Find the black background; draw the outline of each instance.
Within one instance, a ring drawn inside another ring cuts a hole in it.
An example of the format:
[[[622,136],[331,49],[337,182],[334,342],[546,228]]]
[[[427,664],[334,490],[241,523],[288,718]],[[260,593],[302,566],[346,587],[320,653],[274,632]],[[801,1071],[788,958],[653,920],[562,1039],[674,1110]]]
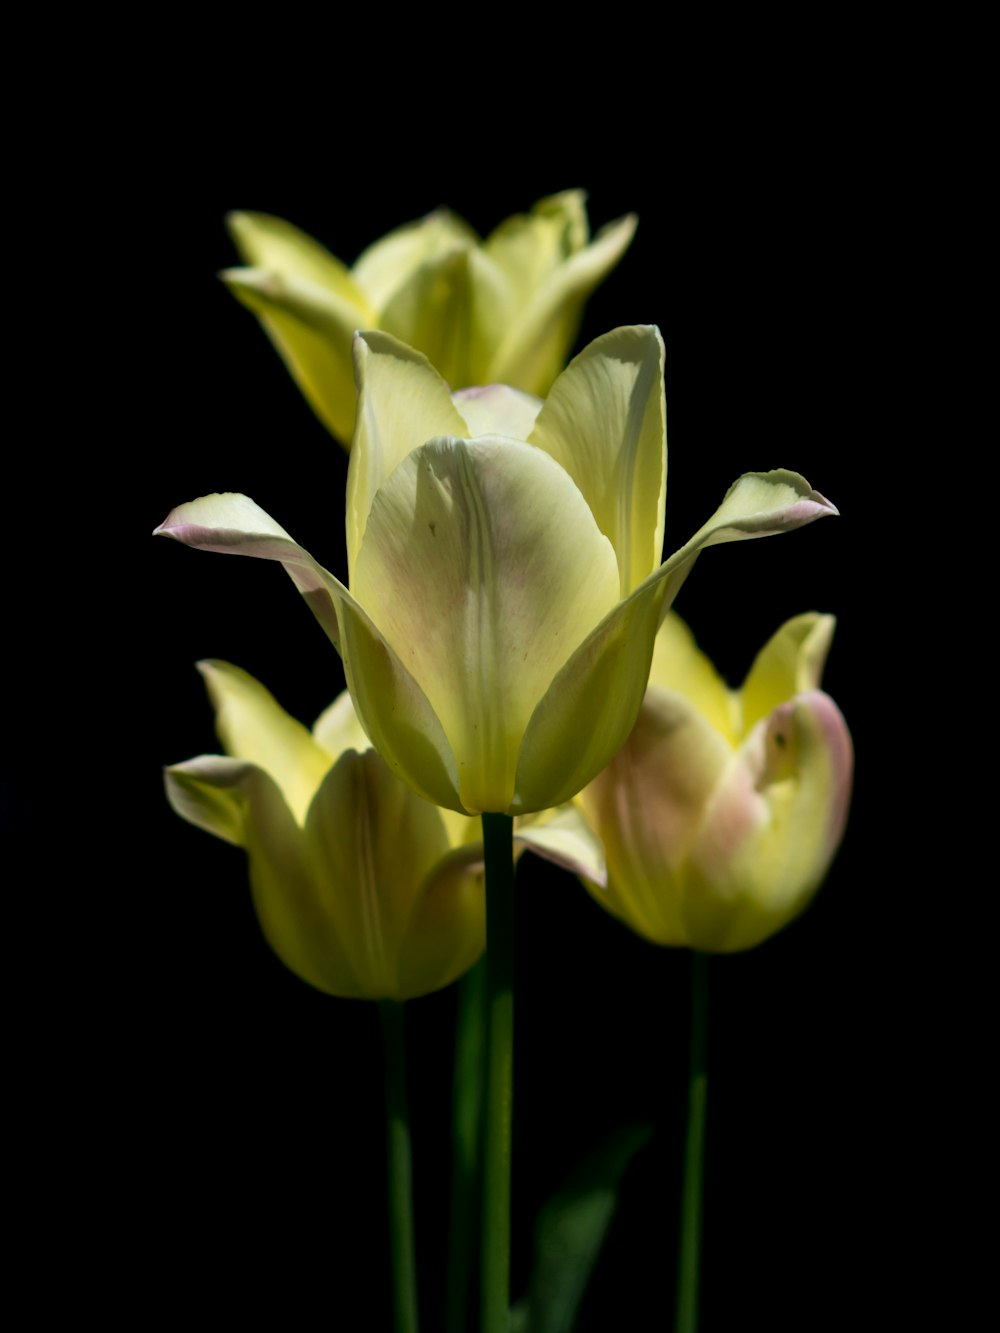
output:
[[[519,127],[439,142],[415,131],[372,146],[364,105],[339,111],[353,131],[329,142],[261,114],[252,125],[153,123],[141,168],[123,168],[131,234],[122,247],[121,316],[109,348],[134,480],[125,540],[130,568],[115,615],[123,638],[149,645],[110,668],[128,704],[107,728],[122,759],[117,788],[98,793],[104,806],[128,811],[127,862],[100,923],[108,956],[98,1048],[111,1081],[99,1114],[126,1225],[143,1237],[132,1260],[163,1309],[247,1312],[274,1300],[292,1327],[320,1302],[341,1313],[333,1327],[389,1328],[378,1031],[374,1006],[326,999],[285,971],[259,937],[240,853],[177,820],[163,798],[159,766],[217,748],[195,659],[220,656],[254,673],[291,713],[310,723],[344,685],[339,660],[279,567],[189,551],[146,536],[175,504],[218,489],[249,493],[327,567],[342,573],[346,455],[315,420],[258,326],[213,276],[236,259],[221,221],[231,207],[272,211],[297,223],[349,263],[372,238],[445,202],[483,232],[548,192],[583,185],[594,228],[634,209],[641,221],[631,250],[589,304],[578,346],[618,323],[656,322],[666,342],[669,461],[666,546],[673,551],[706,519],[740,472],[791,466],[838,505],[842,516],[789,535],[707,551],[676,604],[729,681],[738,683],[757,649],[786,617],[814,608],[840,621],[824,682],[853,729],[858,768],[848,834],[828,880],[807,915],[757,951],[714,961],[702,1328],[806,1329],[849,1317],[863,1289],[870,1309],[895,1300],[885,1232],[894,1226],[898,1095],[914,1081],[900,962],[912,918],[899,913],[908,886],[885,796],[898,775],[885,493],[904,454],[880,380],[878,337],[888,238],[879,220],[880,152],[834,113],[792,117],[781,107],[698,131],[633,114],[616,140],[576,132],[550,144]],[[651,947],[603,914],[571,878],[527,857],[519,869],[513,1281],[516,1295],[527,1279],[532,1221],[540,1204],[599,1135],[631,1121],[654,1123],[657,1135],[626,1177],[619,1215],[593,1282],[579,1331],[670,1322],[687,1035],[687,956]],[[408,1006],[424,1328],[441,1327],[453,990]]]

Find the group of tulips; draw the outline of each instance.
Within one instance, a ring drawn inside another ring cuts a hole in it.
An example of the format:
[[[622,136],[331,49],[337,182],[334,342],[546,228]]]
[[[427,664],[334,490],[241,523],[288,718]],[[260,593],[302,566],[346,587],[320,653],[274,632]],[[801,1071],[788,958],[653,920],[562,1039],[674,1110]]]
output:
[[[350,453],[346,501],[347,585],[328,572],[255,502],[242,494],[214,494],[177,506],[156,531],[186,545],[280,561],[342,659],[348,688],[309,729],[288,715],[260,682],[221,660],[200,663],[223,751],[166,768],[167,797],[184,819],[246,850],[255,911],[270,946],[309,985],[337,997],[403,1002],[449,985],[506,943],[501,939],[512,852],[541,855],[573,872],[600,906],[655,944],[722,954],[757,946],[801,912],[823,880],[845,828],[853,751],[843,715],[819,686],[835,621],[812,611],[789,620],[764,642],[741,689],[728,688],[670,606],[705,546],[785,532],[837,511],[797,473],[783,470],[740,476],[707,522],[676,552],[663,559],[667,461],[662,341],[655,326],[622,326],[594,340],[567,364],[587,296],[624,255],[636,225],[628,216],[590,238],[582,193],[568,190],[508,219],[484,241],[445,209],[376,241],[349,269],[313,239],[275,216],[231,214],[229,230],[245,264],[222,277],[260,321],[320,420]],[[484,1331],[507,1326],[506,1215],[487,1199],[481,1276]],[[507,1036],[488,1025],[488,1109],[511,1092],[495,1085]],[[490,960],[492,1006],[509,985],[509,958]],[[414,1293],[396,1302],[398,1333],[416,1329]],[[508,1152],[487,1124],[485,1183],[490,1194],[492,1152]],[[488,844],[500,827],[501,871],[492,870]]]

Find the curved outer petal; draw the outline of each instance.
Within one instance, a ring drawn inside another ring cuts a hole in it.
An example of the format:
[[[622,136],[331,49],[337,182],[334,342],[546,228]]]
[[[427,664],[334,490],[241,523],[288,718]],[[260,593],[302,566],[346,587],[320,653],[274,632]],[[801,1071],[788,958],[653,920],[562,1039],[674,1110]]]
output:
[[[469,812],[507,810],[513,796],[518,747],[532,711],[567,658],[618,599],[618,578],[613,553],[568,475],[541,451],[511,440],[487,437],[472,441],[450,438],[432,440],[406,458],[377,492],[352,583],[357,597],[425,692],[457,756],[461,802]]]
[[[233,293],[259,319],[314,412],[341,443],[349,446],[355,418],[355,396],[351,360],[351,342],[354,331],[373,322],[368,307],[350,300],[335,291],[290,274],[264,269],[230,269],[219,275]]]
[[[699,949],[727,952],[753,947],[783,927],[805,908],[826,874],[845,828],[853,768],[853,752],[847,725],[833,701],[820,691],[810,691],[782,704],[756,726],[708,806],[698,843],[692,848],[688,875],[687,942]]]
[[[786,622],[771,638],[756,657],[739,695],[742,713],[742,734],[748,732],[760,719],[769,715],[776,707],[796,694],[818,689],[836,625],[834,616],[805,613]]]
[[[557,378],[539,414],[529,440],[561,464],[577,484],[603,532],[615,547],[620,573],[621,596],[628,596],[659,564],[662,552],[667,461],[666,444],[666,409],[663,384],[664,348],[658,330],[652,326],[621,327],[593,341]]]
[[[394,294],[412,273],[427,260],[460,247],[467,248],[478,244],[479,238],[466,222],[448,209],[441,208],[416,221],[395,229],[367,248],[355,263],[351,271],[352,277],[378,311],[383,310]]]
[[[252,896],[257,917],[268,943],[290,970],[310,984],[330,994],[349,997],[365,995],[364,985],[325,899],[318,887],[303,828],[297,825],[275,782],[256,766],[241,761],[205,756],[165,770],[167,793],[174,810],[190,821],[233,842],[213,816],[225,808],[240,820],[239,844],[247,850]]]
[[[213,494],[177,507],[155,532],[189,545],[223,553],[239,554],[280,561],[343,658],[348,685],[364,729],[389,766],[429,800],[464,813],[458,794],[455,760],[439,721],[421,689],[365,612],[337,579],[322,567],[252,500],[239,494]]]
[[[745,474],[730,490],[713,518],[686,544],[605,617],[557,675],[529,722],[519,758],[512,812],[521,813],[567,802],[606,765],[633,728],[647,684],[657,629],[703,546],[784,531],[837,511],[796,474],[782,471],[768,474]],[[593,719],[591,732],[581,737],[580,719]]]
[[[208,755],[165,770],[167,793],[173,808],[190,822],[246,848],[255,912],[268,942],[289,969],[318,989],[343,998],[408,999],[445,986],[470,967],[485,947],[485,923],[481,844],[452,852],[442,813],[397,781],[373,750],[361,755],[348,750],[330,770],[316,793],[303,828],[295,822],[275,782],[254,764]]]
[[[246,802],[240,785],[248,773],[259,771],[243,761],[222,756],[204,755],[163,769],[165,790],[170,805],[179,816],[188,822],[240,848],[245,845],[245,818]]]
[[[530,393],[545,394],[563,365],[577,334],[584,304],[588,296],[618,262],[631,240],[638,222],[633,214],[600,230],[592,244],[571,255],[551,273],[511,325],[484,378],[489,382],[510,383]]]
[[[426,357],[387,334],[372,332],[357,335],[353,349],[358,395],[357,423],[347,482],[347,552],[351,583],[355,563],[375,495],[385,480],[407,455],[433,437],[442,434],[467,435],[466,424],[453,403],[449,389]]]
[[[734,745],[740,741],[740,708],[737,700],[716,671],[711,661],[697,647],[694,636],[680,617],[672,612],[665,617],[657,635],[648,687],[682,695],[712,727]]]
[[[301,724],[284,711],[269,692],[248,673],[223,661],[203,661],[198,664],[216,715],[216,730],[227,754],[255,765],[269,774],[279,787],[296,821],[302,825],[312,798],[331,764],[330,758]]]
[[[348,304],[366,312],[365,324],[375,321],[375,312],[343,263],[312,237],[285,220],[275,216],[257,212],[235,211],[227,215],[226,224],[231,237],[244,262],[251,268],[268,270],[300,279],[326,289]]]
[[[653,689],[647,695],[632,733],[610,763],[581,793],[577,801],[606,848],[609,882],[606,891],[590,889],[599,903],[643,935],[658,944],[686,943],[684,876],[688,853],[698,837],[706,805],[732,762],[732,751],[725,741],[683,697]]]
[[[307,854],[318,892],[340,938],[350,941],[360,997],[406,999],[441,988],[466,970],[481,953],[486,939],[483,888],[470,864],[481,866],[482,848],[458,857],[450,853],[448,834],[439,811],[399,782],[373,750],[361,755],[348,750],[335,765],[313,803],[305,830]]]

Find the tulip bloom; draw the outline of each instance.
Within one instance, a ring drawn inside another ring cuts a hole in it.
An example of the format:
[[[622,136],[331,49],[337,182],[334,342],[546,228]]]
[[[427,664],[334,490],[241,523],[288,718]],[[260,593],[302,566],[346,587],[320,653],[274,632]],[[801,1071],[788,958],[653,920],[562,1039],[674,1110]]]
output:
[[[345,444],[350,441],[356,412],[350,348],[355,329],[383,329],[426,354],[452,388],[503,382],[537,395],[547,392],[575,341],[585,300],[622,257],[634,233],[637,219],[631,214],[602,229],[591,242],[583,192],[575,189],[539,201],[529,214],[510,217],[483,242],[462,219],[444,209],[394,231],[367,248],[350,271],[316,241],[287,222],[265,214],[239,212],[228,215],[230,233],[247,267],[228,270],[221,275],[232,291],[260,320],[319,419]]]
[[[655,944],[687,946],[704,952],[731,952],[757,946],[805,909],[826,874],[844,832],[853,766],[851,738],[835,702],[817,688],[836,624],[832,617],[806,613],[787,622],[760,651],[741,690],[728,690],[679,617],[670,614],[658,635],[646,698],[630,738],[605,770],[579,795],[578,804],[606,852],[607,882],[594,870],[583,882],[602,906]]]
[[[666,448],[661,339],[652,327],[620,328],[596,340],[558,377],[545,403],[500,385],[453,395],[426,358],[383,333],[360,334],[356,342],[358,421],[348,474],[347,545],[351,591],[315,562],[272,518],[244,495],[212,495],[178,507],[157,531],[191,546],[280,560],[342,655],[352,698],[365,731],[391,768],[426,798],[460,813],[526,813],[565,803],[601,770],[628,736],[643,700],[658,624],[703,547],[786,530],[837,511],[794,472],[746,474],[731,487],[717,513],[677,552],[661,565],[666,477]]]
[[[238,668],[217,660],[198,664],[216,712],[217,731],[228,756],[206,755],[164,770],[169,803],[184,819],[246,850],[255,909],[266,939],[284,963],[304,981],[338,997],[404,1000],[447,986],[475,962],[485,945],[485,912],[479,823],[428,804],[396,779],[367,742],[346,692],[320,717],[311,733],[282,709],[262,685]]]

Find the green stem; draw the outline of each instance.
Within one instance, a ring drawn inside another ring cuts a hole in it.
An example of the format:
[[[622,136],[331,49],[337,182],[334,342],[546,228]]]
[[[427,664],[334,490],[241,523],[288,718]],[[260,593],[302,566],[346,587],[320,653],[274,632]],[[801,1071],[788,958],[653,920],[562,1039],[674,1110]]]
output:
[[[691,951],[691,1026],[688,1107],[677,1280],[677,1308],[675,1333],[697,1333],[703,1202],[703,1188],[707,1090],[708,954]]]
[[[514,927],[512,817],[504,815],[483,814],[487,918],[487,1079],[484,1160],[481,1283],[481,1333],[509,1333],[509,1306],[513,1023],[513,967]]]
[[[404,1010],[402,1002],[380,1001],[379,1006],[383,1035],[385,1067],[387,1170],[394,1319],[395,1333],[418,1333],[418,1311],[412,1185],[412,1163],[405,1055]]]
[[[467,1317],[476,1231],[475,1216],[480,1161],[486,982],[485,958],[481,960],[459,981],[452,1105],[452,1163],[446,1320],[446,1333],[467,1333]]]

